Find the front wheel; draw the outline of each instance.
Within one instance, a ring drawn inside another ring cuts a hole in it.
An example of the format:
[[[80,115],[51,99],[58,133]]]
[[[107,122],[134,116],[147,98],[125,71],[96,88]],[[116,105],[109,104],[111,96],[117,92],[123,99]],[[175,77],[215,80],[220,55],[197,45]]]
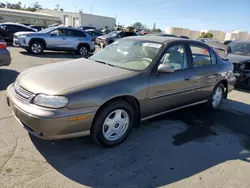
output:
[[[35,41],[34,43],[33,41],[29,48],[29,52],[30,52],[34,54],[39,54],[43,52],[44,50],[44,45],[42,43],[38,42]]]
[[[88,55],[89,51],[89,49],[86,45],[82,45],[78,47],[78,51],[77,52],[79,55],[84,56],[84,57]]]
[[[92,126],[91,134],[94,141],[99,144],[106,147],[111,147],[117,145],[121,143],[126,139],[135,123],[135,114],[133,109],[130,104],[129,104],[125,101],[119,100],[121,101],[115,101],[111,103],[110,103],[106,106],[98,113]]]

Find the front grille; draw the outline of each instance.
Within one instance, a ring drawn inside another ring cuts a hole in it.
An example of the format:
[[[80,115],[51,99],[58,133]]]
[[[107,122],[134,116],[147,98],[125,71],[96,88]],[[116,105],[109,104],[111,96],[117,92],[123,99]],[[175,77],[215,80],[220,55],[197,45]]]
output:
[[[23,88],[16,82],[14,85],[14,92],[15,92],[14,94],[17,99],[23,102],[25,102],[29,101],[29,100],[33,95],[33,93]]]

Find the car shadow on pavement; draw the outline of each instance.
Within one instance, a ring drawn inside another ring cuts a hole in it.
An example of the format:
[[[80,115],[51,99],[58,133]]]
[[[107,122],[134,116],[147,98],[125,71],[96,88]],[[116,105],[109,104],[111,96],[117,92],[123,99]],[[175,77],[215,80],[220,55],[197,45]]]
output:
[[[249,162],[250,152],[242,152],[242,150],[250,150],[250,128],[249,123],[250,115],[237,113],[225,110],[210,111],[205,109],[203,105],[186,109],[153,119],[142,123],[139,129],[134,129],[132,133],[124,143],[116,147],[107,149],[102,148],[93,143],[90,137],[70,140],[54,141],[47,141],[41,140],[30,135],[32,141],[35,146],[51,166],[68,178],[83,185],[93,187],[155,187],[167,185],[184,179],[202,172],[230,160],[242,160],[242,162]],[[203,177],[199,174],[197,180],[203,183]]]
[[[8,69],[6,69],[0,68],[0,91],[5,90],[10,84],[14,82],[16,78],[19,74],[20,73],[14,70]]]
[[[57,58],[74,59],[83,58],[83,56],[75,54],[74,52],[52,52],[48,51],[44,52],[41,54],[32,54],[25,51],[21,51],[23,52],[19,52],[23,55],[35,57],[40,58]],[[89,55],[84,58],[86,58],[90,57],[94,54],[89,54]]]

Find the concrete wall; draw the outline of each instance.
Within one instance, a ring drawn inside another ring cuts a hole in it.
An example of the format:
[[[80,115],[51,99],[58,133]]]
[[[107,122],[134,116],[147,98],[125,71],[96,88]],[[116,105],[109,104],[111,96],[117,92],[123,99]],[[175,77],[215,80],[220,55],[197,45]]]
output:
[[[190,31],[189,29],[181,28],[173,27],[169,27],[165,29],[165,33],[170,34],[172,34],[178,36],[185,36],[189,37],[190,35]]]
[[[38,12],[43,13],[44,13],[59,17],[61,20],[63,24],[65,24],[65,20],[68,20],[68,25],[73,26],[77,26],[76,23],[78,23],[74,20],[79,20],[80,25],[88,26],[92,26],[97,28],[98,29],[105,28],[103,27],[107,26],[111,29],[113,29],[115,25],[116,21],[115,18],[107,17],[96,15],[82,13],[66,12],[59,11],[47,9],[41,9],[43,10],[38,10]]]
[[[225,40],[238,40],[239,36],[238,37],[238,33],[233,33],[227,32],[225,38]]]
[[[225,38],[226,33],[222,31],[214,30],[201,30],[201,34],[203,32],[207,33],[208,32],[212,33],[214,37],[212,38],[219,40],[224,40]]]
[[[192,39],[197,39],[200,35],[200,31],[190,30],[190,36],[188,36]]]
[[[231,33],[234,33],[238,35],[237,41],[238,40],[248,40],[249,35],[248,32],[239,30],[234,31]]]
[[[0,21],[1,23],[6,22],[13,22],[30,24],[34,25],[45,26],[50,25],[54,23],[58,23],[60,20],[58,17],[45,14],[36,13],[32,12],[15,10],[10,9],[0,8]]]

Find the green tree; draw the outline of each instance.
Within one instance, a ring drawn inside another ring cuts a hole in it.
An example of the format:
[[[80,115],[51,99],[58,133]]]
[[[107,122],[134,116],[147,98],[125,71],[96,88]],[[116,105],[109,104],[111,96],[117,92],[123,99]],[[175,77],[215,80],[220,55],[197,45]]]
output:
[[[136,22],[131,26],[133,27],[137,30],[141,30],[144,29],[144,25],[140,22]]]
[[[212,33],[208,32],[202,32],[200,36],[198,37],[201,38],[213,38],[214,37]]]
[[[40,2],[35,1],[37,2],[34,3],[25,10],[34,12],[43,8],[42,7],[39,3]]]

